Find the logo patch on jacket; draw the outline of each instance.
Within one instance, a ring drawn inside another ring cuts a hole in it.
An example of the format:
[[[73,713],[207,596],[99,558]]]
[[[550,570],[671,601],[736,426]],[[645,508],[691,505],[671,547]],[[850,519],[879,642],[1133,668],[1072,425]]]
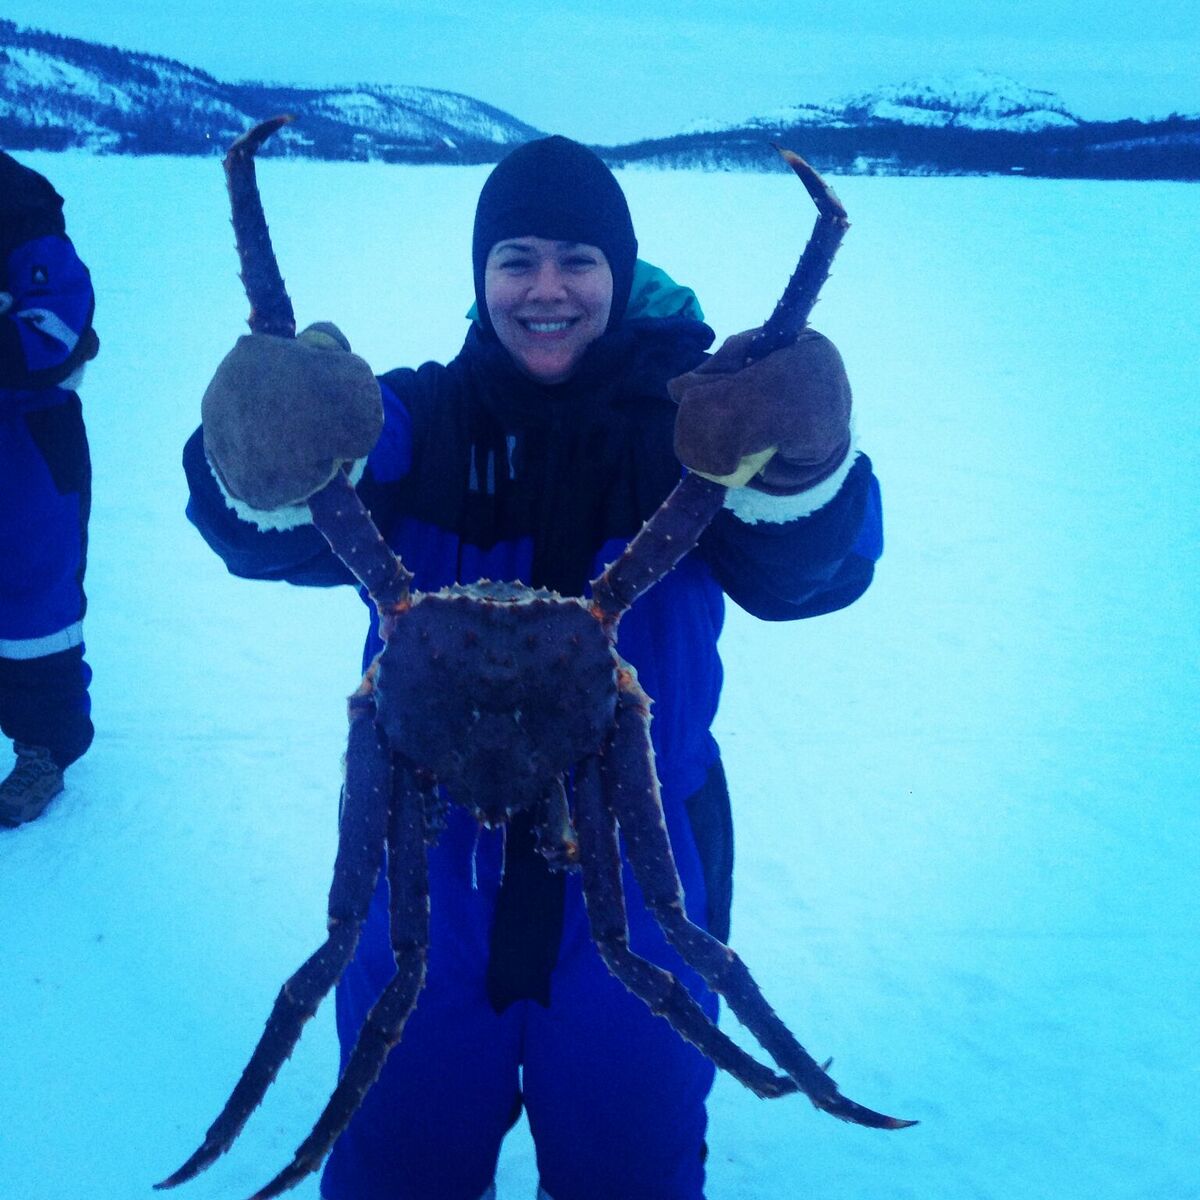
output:
[[[44,265],[38,264],[34,264],[32,271],[32,282],[36,284],[44,284],[48,282],[49,276],[48,268]]]

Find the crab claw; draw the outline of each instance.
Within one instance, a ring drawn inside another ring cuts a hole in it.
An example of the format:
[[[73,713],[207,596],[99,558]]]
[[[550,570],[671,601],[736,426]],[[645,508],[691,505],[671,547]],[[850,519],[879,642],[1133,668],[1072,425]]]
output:
[[[845,208],[832,189],[819,173],[804,159],[797,153],[776,143],[771,143],[787,164],[801,180],[822,217],[841,223],[846,229],[850,225]]]
[[[253,155],[274,132],[295,119],[292,114],[281,114],[257,124],[234,140],[229,147],[226,155]]]
[[[917,1125],[920,1121],[895,1118],[870,1109],[844,1097],[839,1092],[832,1098],[813,1101],[815,1107],[841,1120],[861,1126],[886,1130],[899,1130]]]
[[[254,165],[255,154],[269,136],[294,119],[290,114],[283,114],[258,124],[237,138],[226,153],[224,167],[231,204],[236,247],[242,269],[242,279],[251,308],[248,324],[253,332],[291,338],[295,336],[297,322],[276,261],[259,194]]]
[[[785,1067],[815,1108],[843,1121],[865,1127],[887,1130],[898,1130],[917,1125],[919,1121],[896,1118],[873,1110],[850,1099],[842,1094],[828,1072],[834,1059],[830,1058],[819,1064],[813,1061],[802,1048],[796,1045],[794,1059]]]

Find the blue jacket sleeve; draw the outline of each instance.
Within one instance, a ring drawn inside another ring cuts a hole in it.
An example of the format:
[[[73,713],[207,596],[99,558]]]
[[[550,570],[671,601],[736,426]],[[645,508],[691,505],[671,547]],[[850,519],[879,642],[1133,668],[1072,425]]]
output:
[[[97,353],[98,343],[93,330],[94,296],[89,273],[67,236],[51,233],[25,240],[11,249],[4,265],[4,298],[0,302],[0,387],[15,389],[45,388],[60,384]]]
[[[264,530],[240,518],[228,505],[208,463],[204,450],[202,430],[197,429],[184,446],[183,465],[190,489],[186,515],[212,549],[220,556],[230,573],[243,578],[286,581],[295,585],[328,587],[355,582],[354,577],[336,556],[318,530],[310,524],[287,530]],[[368,459],[366,471],[356,489],[381,531],[390,526],[389,487],[379,480],[391,481],[406,474],[411,444],[408,412],[385,383],[381,385],[385,416],[384,431]]]
[[[701,540],[700,549],[727,595],[752,615],[768,620],[788,620],[815,616],[847,606],[863,594],[872,580],[875,564],[882,552],[882,522],[880,492],[869,458],[859,455],[838,492],[829,502],[808,515],[787,521],[747,523],[723,509]]]

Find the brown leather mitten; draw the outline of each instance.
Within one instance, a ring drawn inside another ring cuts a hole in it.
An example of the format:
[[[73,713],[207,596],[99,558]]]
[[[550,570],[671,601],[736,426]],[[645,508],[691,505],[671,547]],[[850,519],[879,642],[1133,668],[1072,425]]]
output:
[[[692,471],[729,486],[747,486],[778,494],[793,494],[818,484],[842,464],[850,448],[851,390],[840,355],[831,342],[813,329],[805,329],[794,343],[744,367],[746,349],[757,330],[734,335],[703,365],[669,382],[668,391],[679,407],[675,427],[675,452],[681,463]]]
[[[243,335],[219,366],[201,401],[205,452],[229,495],[257,510],[271,510],[300,503],[330,481],[343,464],[364,457],[375,444],[383,424],[381,392],[369,364],[349,351],[348,343],[335,326],[325,323],[309,327],[296,340],[261,334]]]

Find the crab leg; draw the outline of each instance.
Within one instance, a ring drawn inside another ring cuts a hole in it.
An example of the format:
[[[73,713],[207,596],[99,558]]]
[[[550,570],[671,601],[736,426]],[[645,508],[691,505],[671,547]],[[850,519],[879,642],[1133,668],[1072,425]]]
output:
[[[225,157],[224,165],[231,206],[235,241],[242,268],[242,281],[251,304],[251,312],[248,322],[252,332],[294,338],[296,331],[296,320],[273,251],[257,185],[253,156],[268,137],[294,118],[289,115],[281,115],[256,125],[232,143]]]
[[[367,589],[384,622],[408,603],[413,576],[385,542],[344,471],[339,471],[332,481],[307,499],[314,523],[344,563]],[[386,638],[386,626],[380,633]]]
[[[388,880],[390,901],[390,937],[397,970],[366,1017],[335,1090],[309,1136],[299,1146],[291,1163],[254,1195],[251,1200],[269,1200],[292,1187],[318,1167],[350,1121],[367,1091],[377,1078],[392,1047],[398,1043],[425,980],[429,932],[429,893],[425,831],[427,795],[406,767],[400,771],[387,837]]]
[[[615,626],[621,616],[645,592],[672,569],[697,543],[701,535],[724,505],[727,488],[698,474],[687,473],[624,549],[622,553],[591,585],[591,610],[608,627]]]
[[[783,1068],[816,1107],[840,1119],[869,1127],[893,1130],[916,1124],[873,1111],[843,1096],[825,1070],[807,1053],[766,1001],[746,967],[734,951],[691,922],[684,911],[682,891],[664,819],[654,771],[649,731],[650,701],[631,675],[620,673],[617,730],[604,761],[605,795],[625,838],[630,865],[653,915],[680,956],[726,1001],[736,1017]]]
[[[242,279],[251,308],[248,323],[253,333],[292,338],[297,334],[293,308],[278,267],[261,202],[253,156],[269,136],[294,118],[283,114],[255,126],[232,143],[224,163]],[[412,576],[386,545],[342,470],[331,482],[308,499],[314,523],[352,573],[365,585],[384,619],[407,601]]]
[[[723,505],[727,488],[698,475],[688,472],[617,559],[591,584],[593,612],[611,627],[641,594],[669,572],[694,546]],[[844,207],[816,170],[793,151],[775,147],[803,184],[819,210],[817,220],[796,268],[776,308],[749,345],[745,366],[794,341],[806,324],[849,223]]]
[[[578,767],[574,817],[579,835],[583,893],[592,937],[608,969],[627,988],[719,1068],[727,1071],[762,1098],[776,1098],[798,1090],[794,1080],[777,1074],[745,1052],[712,1022],[680,981],[672,973],[646,960],[630,949],[616,821],[602,794],[601,769],[596,758],[590,758]]]
[[[579,866],[579,845],[578,836],[571,820],[569,805],[563,781],[560,776],[552,784],[544,802],[544,812],[535,827],[538,850],[553,870],[569,870]]]
[[[786,148],[775,146],[776,150],[801,180],[818,209],[818,217],[802,256],[773,313],[750,344],[747,351],[746,365],[759,360],[775,350],[791,343],[805,327],[823,285],[828,278],[831,264],[849,226],[846,211],[834,192],[814,168],[798,155]]]
[[[327,940],[282,987],[257,1047],[222,1112],[209,1129],[201,1146],[181,1168],[154,1187],[161,1189],[173,1187],[195,1176],[228,1150],[297,1044],[304,1026],[341,975],[354,953],[382,864],[388,799],[391,788],[391,756],[376,724],[370,679],[350,699],[350,726],[343,808],[333,884],[329,895]]]

